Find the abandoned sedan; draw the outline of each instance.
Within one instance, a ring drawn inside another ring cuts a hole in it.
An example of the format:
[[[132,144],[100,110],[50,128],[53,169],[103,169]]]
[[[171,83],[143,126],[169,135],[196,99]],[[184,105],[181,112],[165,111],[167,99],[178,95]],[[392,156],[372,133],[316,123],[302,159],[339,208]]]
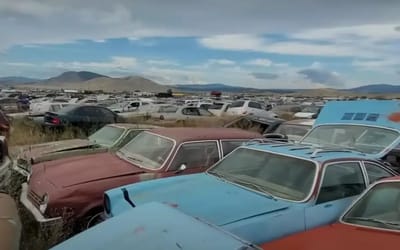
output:
[[[29,175],[31,171],[31,165],[46,161],[58,159],[65,157],[82,155],[86,155],[94,153],[105,152],[108,150],[117,150],[128,142],[141,132],[150,129],[158,127],[156,126],[148,125],[126,124],[120,123],[118,124],[111,124],[105,126],[91,135],[86,139],[74,139],[31,145],[21,149],[19,154],[16,159],[13,169],[25,177]]]
[[[132,183],[164,177],[201,172],[205,170],[242,143],[254,138],[261,138],[261,134],[236,129],[220,128],[159,128],[141,133],[115,153],[108,152],[83,156],[71,157],[37,164],[33,166],[31,176],[28,184],[23,184],[22,193],[20,199],[25,206],[35,217],[38,222],[71,222],[83,229],[96,222],[103,209],[103,194],[105,190]]]
[[[17,207],[13,199],[9,196],[3,193],[0,193],[0,245],[2,250],[19,250],[19,244],[21,232],[21,225],[18,213]]]
[[[400,177],[394,177],[377,182],[368,189],[348,210],[339,221],[334,224],[322,227],[265,244],[261,247],[266,250],[278,250],[282,249],[289,250],[334,250],[338,249],[347,250],[359,249],[362,244],[362,249],[368,250],[385,249],[398,249],[400,244]]]

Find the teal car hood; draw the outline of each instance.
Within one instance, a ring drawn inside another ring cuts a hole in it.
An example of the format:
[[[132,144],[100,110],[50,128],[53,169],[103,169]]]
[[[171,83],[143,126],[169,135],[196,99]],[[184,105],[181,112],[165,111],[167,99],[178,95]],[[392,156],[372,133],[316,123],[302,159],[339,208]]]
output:
[[[262,194],[225,181],[209,174],[200,174],[190,175],[173,178],[167,178],[159,180],[143,182],[114,189],[106,192],[106,196],[110,205],[110,216],[116,216],[139,206],[151,202],[158,202],[166,204],[194,217],[202,219],[219,226],[225,225],[253,217],[274,212],[285,210],[297,203],[295,203],[271,198]]]

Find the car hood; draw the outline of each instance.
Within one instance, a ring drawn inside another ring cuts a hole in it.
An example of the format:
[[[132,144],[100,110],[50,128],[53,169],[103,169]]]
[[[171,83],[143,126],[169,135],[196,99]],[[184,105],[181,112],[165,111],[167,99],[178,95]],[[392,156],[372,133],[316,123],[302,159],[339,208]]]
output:
[[[130,200],[131,200],[135,206],[150,202],[157,201],[177,208],[185,213],[194,217],[203,219],[213,224],[220,226],[225,225],[256,216],[275,212],[287,209],[295,203],[272,199],[259,193],[249,190],[225,181],[209,174],[204,173],[171,178],[167,178],[159,180],[140,183],[119,188],[106,192],[111,202],[111,215],[117,215],[132,208],[124,199],[122,193],[121,188],[128,190]]]
[[[360,249],[362,243],[362,249],[368,250],[385,249],[395,249],[400,243],[399,233],[385,231],[368,228],[357,227],[339,223],[331,225],[322,227],[302,233],[291,236],[275,241],[262,245],[262,248],[266,250],[276,250],[280,249],[291,250],[335,250],[339,249],[346,250]]]
[[[199,250],[208,249],[212,250],[227,249],[245,250],[257,249],[250,244],[216,227],[184,214],[178,210],[159,203],[150,203],[136,208],[133,215],[133,210],[122,215],[106,221],[52,248],[52,250],[81,249],[103,249],[128,250],[132,249],[132,245],[136,249],[156,250],[161,249],[182,249]],[[151,220],[148,218],[157,218]]]
[[[88,148],[92,148],[99,145],[86,139],[72,139],[70,140],[65,140],[46,143],[38,144],[24,147],[20,150],[23,151],[19,154],[18,158],[31,162],[32,159],[34,163],[40,162],[42,158],[48,155],[63,152]]]
[[[144,169],[138,167],[128,162],[123,160],[111,153],[101,153],[87,156],[71,157],[63,159],[41,163],[38,169],[35,165],[33,175],[37,171],[42,173],[49,182],[58,187],[66,187],[114,177],[132,174],[143,173]]]

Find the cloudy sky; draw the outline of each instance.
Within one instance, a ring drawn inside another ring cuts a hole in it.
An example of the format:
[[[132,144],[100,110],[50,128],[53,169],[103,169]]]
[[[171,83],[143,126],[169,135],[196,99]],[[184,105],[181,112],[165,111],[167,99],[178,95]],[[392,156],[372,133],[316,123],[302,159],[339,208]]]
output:
[[[0,76],[25,76],[37,78],[46,78],[68,70],[88,70],[113,76],[142,75],[164,84],[177,83],[205,83],[216,82],[234,85],[268,88],[350,87],[374,83],[400,84],[400,0],[394,0],[279,0],[112,0],[0,0]]]

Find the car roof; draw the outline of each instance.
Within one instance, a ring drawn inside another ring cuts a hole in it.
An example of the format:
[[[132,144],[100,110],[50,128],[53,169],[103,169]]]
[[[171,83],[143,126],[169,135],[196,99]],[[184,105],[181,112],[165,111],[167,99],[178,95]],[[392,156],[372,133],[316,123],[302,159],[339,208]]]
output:
[[[245,139],[262,138],[261,134],[255,132],[247,131],[235,128],[211,128],[189,127],[176,127],[174,128],[158,128],[150,130],[151,132],[173,139],[178,142],[192,141],[201,140],[229,139]]]
[[[124,123],[116,123],[112,124],[105,125],[107,126],[111,126],[123,128],[128,129],[148,129],[161,128],[161,126],[159,126],[148,124],[142,124]]]
[[[294,125],[298,125],[313,126],[315,122],[315,119],[296,119],[292,120],[286,121],[282,124]]]
[[[249,142],[248,148],[280,154],[308,160],[323,162],[329,161],[337,159],[355,159],[376,160],[376,159],[363,153],[355,151],[339,149],[333,149],[329,148],[317,147],[309,145],[302,144],[282,143],[264,143],[254,142],[254,144]]]

